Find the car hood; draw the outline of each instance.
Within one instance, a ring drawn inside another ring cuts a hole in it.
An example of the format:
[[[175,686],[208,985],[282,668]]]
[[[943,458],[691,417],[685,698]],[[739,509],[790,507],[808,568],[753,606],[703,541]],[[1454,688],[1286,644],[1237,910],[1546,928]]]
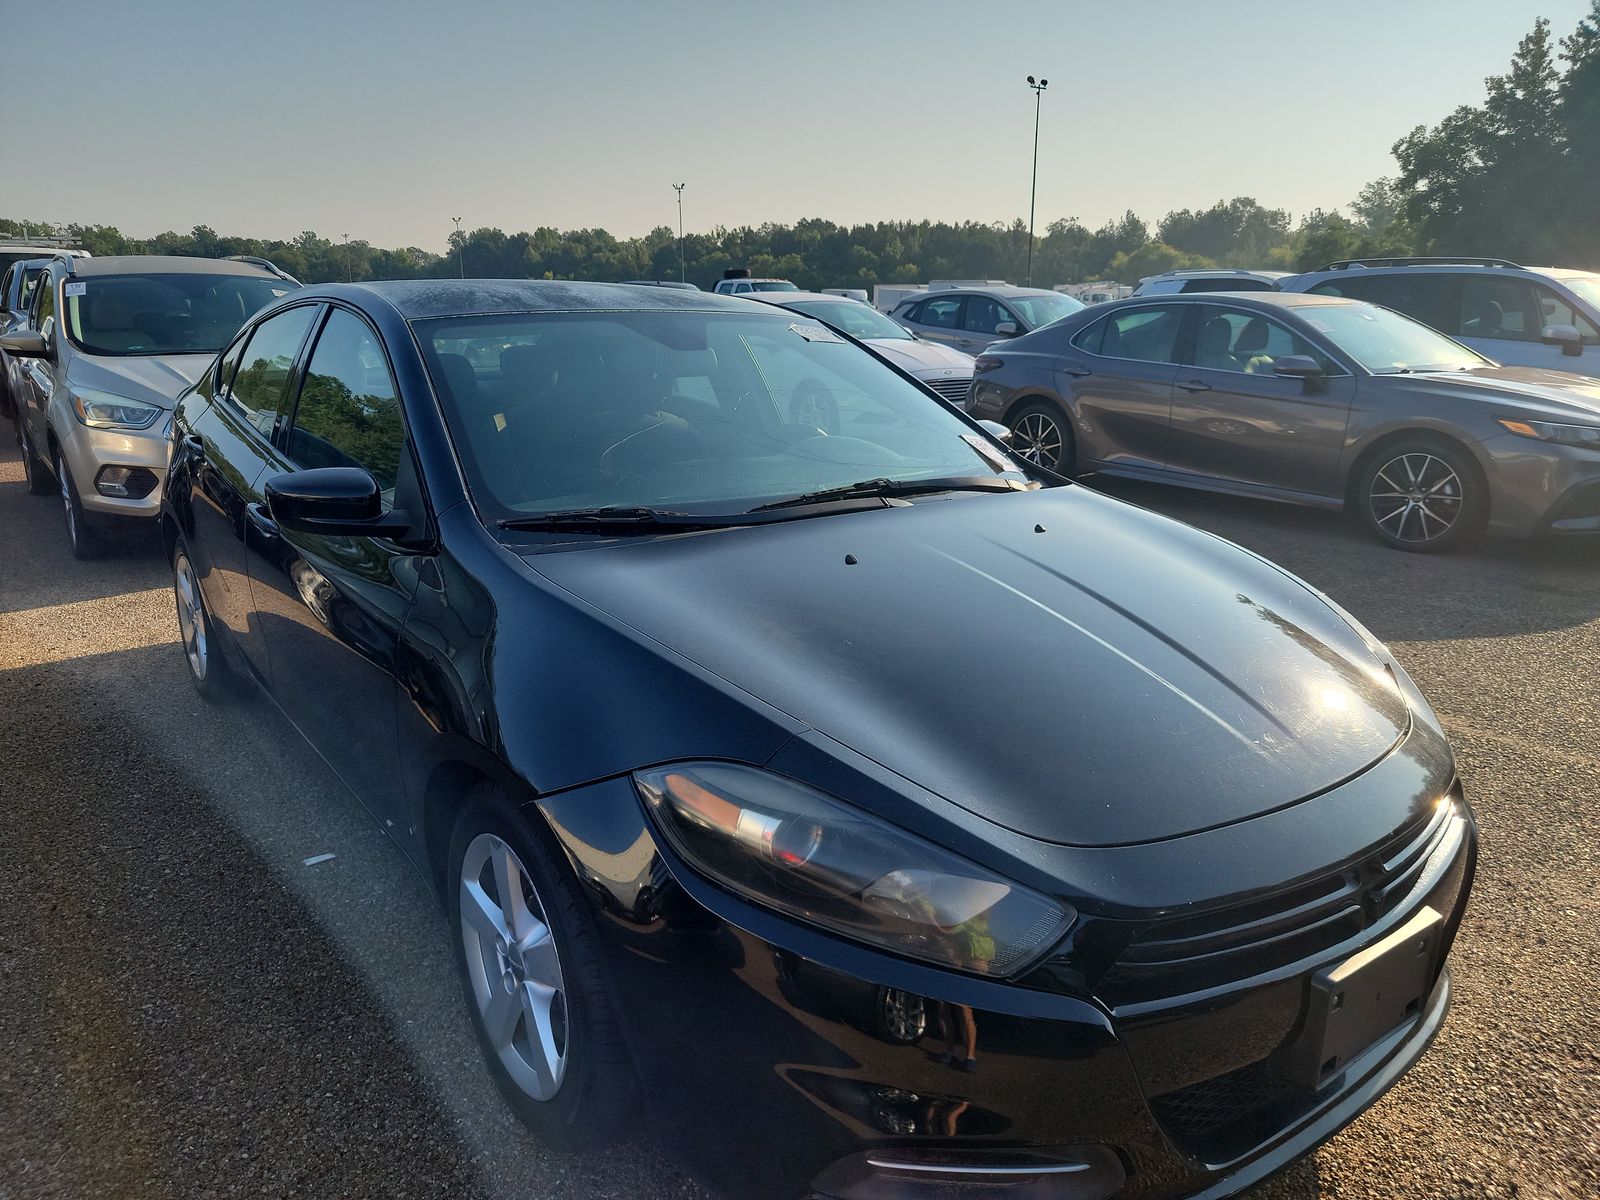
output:
[[[1429,390],[1448,389],[1458,396],[1464,393],[1489,403],[1513,402],[1519,411],[1533,406],[1557,418],[1574,417],[1584,420],[1600,419],[1600,379],[1551,369],[1503,366],[1456,372],[1423,373],[1412,376],[1389,376]]]
[[[158,404],[167,409],[172,409],[179,394],[198,380],[216,357],[214,353],[154,356],[102,357],[79,356],[74,358],[68,372],[69,385],[93,388],[116,395]]]
[[[1389,752],[1406,733],[1411,715],[1382,654],[1307,587],[1260,559],[1209,535],[1075,486],[1030,493],[966,494],[918,504],[527,557],[531,566],[561,587],[786,713],[956,805],[1035,839],[1089,847],[1155,841],[1232,823],[1301,801],[1356,775]]]
[[[973,368],[974,357],[940,344],[921,340],[897,339],[867,339],[865,343],[907,372],[919,377],[945,374],[971,376]]]

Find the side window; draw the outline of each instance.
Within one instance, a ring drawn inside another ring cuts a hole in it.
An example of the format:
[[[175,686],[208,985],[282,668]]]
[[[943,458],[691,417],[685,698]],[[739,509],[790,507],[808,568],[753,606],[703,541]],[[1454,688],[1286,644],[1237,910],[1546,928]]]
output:
[[[1536,289],[1539,302],[1541,327],[1556,324],[1569,324],[1577,327],[1586,345],[1600,344],[1600,331],[1593,322],[1588,319],[1582,311],[1577,309],[1566,299],[1547,289],[1540,287]]]
[[[286,406],[286,386],[298,353],[317,310],[314,305],[301,305],[275,315],[258,325],[245,344],[230,383],[219,392],[219,398],[225,400],[265,437],[270,438]]]
[[[1175,362],[1178,335],[1182,322],[1183,307],[1175,305],[1135,308],[1109,317],[1105,322],[1098,353],[1106,357],[1161,363]]]
[[[242,335],[229,346],[219,358],[210,386],[214,395],[226,392],[230,386],[247,341],[247,337]]]
[[[1538,341],[1543,322],[1539,314],[1533,286],[1525,280],[1484,274],[1463,276],[1461,292],[1459,332],[1461,337],[1519,341]]]
[[[919,323],[933,327],[953,329],[957,328],[962,302],[961,297],[949,297],[926,301],[920,309]]]
[[[1326,281],[1308,289],[1309,294],[1359,299],[1363,298],[1364,290],[1363,285],[1365,281],[1357,279],[1339,279]]]
[[[6,307],[10,308],[11,290],[18,268],[14,265],[6,269],[3,279],[0,279],[0,302],[4,303]]]
[[[1310,342],[1280,323],[1254,312],[1208,305],[1203,311],[1195,346],[1195,365],[1203,368],[1271,376],[1276,359],[1292,355],[1312,357],[1327,374],[1344,374],[1343,370]]]
[[[32,327],[44,336],[47,341],[53,336],[55,320],[55,278],[53,272],[47,271],[35,286],[35,302],[32,319]]]
[[[1076,348],[1092,354],[1099,354],[1105,329],[1109,323],[1109,318],[1093,323],[1081,331],[1072,339],[1071,344]]]
[[[288,456],[303,468],[354,466],[368,470],[384,493],[386,506],[391,505],[403,450],[404,428],[397,391],[378,338],[364,321],[344,309],[334,309],[322,331],[308,362],[287,447]]]
[[[1370,277],[1365,280],[1364,300],[1400,312],[1451,336],[1459,335],[1459,313],[1451,310],[1452,284],[1462,277],[1443,274],[1397,273]]]
[[[972,296],[967,299],[963,328],[968,331],[984,334],[996,334],[998,325],[1004,322],[1010,322],[1021,327],[1010,312],[996,300],[982,296]]]

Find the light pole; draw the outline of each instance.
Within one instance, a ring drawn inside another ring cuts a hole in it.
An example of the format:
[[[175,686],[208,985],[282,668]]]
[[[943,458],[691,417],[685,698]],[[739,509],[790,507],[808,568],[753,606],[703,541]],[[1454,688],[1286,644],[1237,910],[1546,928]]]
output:
[[[353,268],[350,253],[350,237],[349,233],[343,233],[342,236],[344,243],[344,256],[346,260],[347,272],[347,282],[353,282]]]
[[[1048,87],[1048,80],[1040,78],[1036,83],[1034,76],[1029,75],[1026,80],[1031,89],[1035,91],[1036,101],[1036,117],[1033,156],[1032,179],[1030,189],[1030,208],[1027,263],[1027,286],[1033,286],[1032,265],[1036,192],[1040,112],[1042,92]]]
[[[686,281],[684,250],[683,214],[683,191],[686,185],[685,183],[674,183],[673,187],[677,197],[678,213],[678,245],[680,256],[680,282]]]
[[[462,237],[461,230],[462,217],[455,216],[450,219],[455,223],[458,242],[458,251],[460,278],[464,279],[464,238]]]

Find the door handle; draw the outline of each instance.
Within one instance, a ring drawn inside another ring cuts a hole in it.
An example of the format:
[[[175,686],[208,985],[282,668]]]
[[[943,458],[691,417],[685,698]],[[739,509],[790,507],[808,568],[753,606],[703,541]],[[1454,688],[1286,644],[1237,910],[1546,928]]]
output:
[[[1189,392],[1200,392],[1212,390],[1209,384],[1197,379],[1193,380],[1177,382],[1177,386],[1182,389]]]
[[[1063,368],[1063,373],[1073,378],[1082,378],[1092,375],[1092,371],[1087,367],[1080,364],[1073,364]]]
[[[264,506],[258,503],[251,503],[246,506],[246,518],[251,527],[262,536],[275,537],[279,535],[279,526]]]

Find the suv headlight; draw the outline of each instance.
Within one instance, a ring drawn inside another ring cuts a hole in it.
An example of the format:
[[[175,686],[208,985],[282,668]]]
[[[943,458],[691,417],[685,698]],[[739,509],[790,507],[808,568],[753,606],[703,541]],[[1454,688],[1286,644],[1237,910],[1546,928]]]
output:
[[[92,389],[82,389],[72,391],[71,398],[75,413],[84,424],[93,428],[113,428],[142,429],[150,427],[164,411],[160,406],[139,400],[122,397]]]
[[[1497,418],[1498,423],[1509,432],[1521,436],[1589,449],[1600,450],[1600,426],[1559,424],[1518,419]]]
[[[1011,976],[1032,965],[1060,940],[1077,916],[1070,906],[1036,893],[855,808],[790,779],[763,770],[726,763],[696,762],[638,772],[633,777],[660,829],[675,850],[709,878],[749,900],[809,924],[894,953],[982,975]]]

